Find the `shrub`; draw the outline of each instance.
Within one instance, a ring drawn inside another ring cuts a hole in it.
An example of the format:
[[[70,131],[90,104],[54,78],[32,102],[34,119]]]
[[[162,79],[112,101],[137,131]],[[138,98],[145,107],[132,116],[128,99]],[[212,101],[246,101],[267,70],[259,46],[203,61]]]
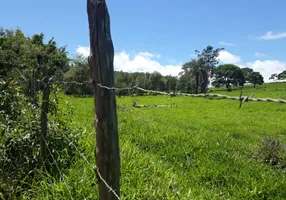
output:
[[[1,122],[0,131],[0,193],[2,193],[4,199],[15,199],[19,198],[22,192],[30,188],[29,184],[35,181],[39,181],[43,176],[43,170],[55,177],[59,177],[59,172],[55,165],[55,161],[61,170],[65,170],[72,164],[75,153],[75,149],[69,145],[71,140],[76,146],[80,136],[72,126],[67,114],[70,110],[59,109],[55,100],[50,102],[53,106],[49,116],[48,133],[46,140],[49,149],[46,160],[42,159],[40,151],[40,108],[29,102],[22,92],[21,88],[12,82],[0,82],[0,118]]]

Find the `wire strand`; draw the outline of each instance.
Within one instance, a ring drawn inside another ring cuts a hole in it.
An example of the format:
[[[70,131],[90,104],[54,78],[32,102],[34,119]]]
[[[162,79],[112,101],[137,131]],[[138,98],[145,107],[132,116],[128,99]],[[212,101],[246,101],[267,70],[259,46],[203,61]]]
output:
[[[105,185],[109,190],[110,191],[114,194],[117,199],[120,200],[120,198],[112,187],[108,185],[108,184],[104,179],[100,173],[97,167],[91,164],[86,157],[76,146],[64,133],[62,130],[58,129],[59,131],[67,140],[75,149],[80,155],[88,165],[94,169],[97,173],[100,179]],[[48,120],[54,124],[54,127],[57,127],[55,122],[52,121],[52,120]]]
[[[104,89],[111,90],[121,91],[124,90],[138,90],[146,93],[150,93],[163,95],[174,96],[180,96],[199,97],[216,97],[226,99],[236,100],[240,100],[240,97],[224,95],[220,94],[213,94],[209,93],[203,94],[197,94],[183,93],[167,92],[152,90],[145,89],[137,86],[131,87],[122,88],[112,87],[107,86],[97,83],[97,86]],[[252,98],[253,94],[251,97],[242,96],[241,98],[248,98],[244,101],[264,102],[265,102],[286,103],[286,100],[282,99],[262,98]],[[92,84],[92,82],[90,81],[86,81],[81,83],[79,82],[74,81],[68,82],[61,81],[57,82],[49,82],[49,84],[71,84],[82,85],[88,83]]]
[[[48,145],[47,141],[46,141],[44,136],[43,135],[41,131],[40,130],[41,134],[41,135],[48,150],[50,155],[51,155],[52,158],[54,163],[55,163],[56,167],[59,172],[61,177],[63,180],[64,184],[66,187],[69,193],[71,200],[73,200],[73,198],[70,190],[69,189],[67,184],[64,178],[63,174],[60,169],[59,166],[58,166],[56,161]]]

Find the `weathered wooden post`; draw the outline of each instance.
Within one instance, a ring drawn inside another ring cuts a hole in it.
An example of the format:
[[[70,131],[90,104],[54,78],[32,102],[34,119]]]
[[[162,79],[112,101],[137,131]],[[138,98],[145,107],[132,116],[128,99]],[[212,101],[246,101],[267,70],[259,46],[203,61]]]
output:
[[[46,161],[46,156],[47,152],[46,141],[45,141],[47,134],[48,116],[47,116],[49,108],[49,100],[50,90],[49,83],[48,70],[47,66],[44,66],[43,69],[44,81],[43,79],[44,84],[42,100],[41,111],[40,119],[41,123],[40,125],[41,125],[40,145],[41,151],[41,156],[44,162]]]
[[[101,86],[114,87],[114,68],[113,64],[114,54],[114,49],[110,31],[110,20],[106,2],[105,0],[87,0],[87,9],[89,26],[90,40],[90,50],[89,63],[92,75],[92,82],[93,86],[95,110],[96,138],[95,157],[96,155],[96,171],[98,179],[99,189],[99,200],[112,200],[117,199],[120,195],[120,159],[119,152],[118,131],[115,92],[114,90],[101,87]],[[104,179],[109,186],[116,192],[116,195],[108,188],[102,179]]]

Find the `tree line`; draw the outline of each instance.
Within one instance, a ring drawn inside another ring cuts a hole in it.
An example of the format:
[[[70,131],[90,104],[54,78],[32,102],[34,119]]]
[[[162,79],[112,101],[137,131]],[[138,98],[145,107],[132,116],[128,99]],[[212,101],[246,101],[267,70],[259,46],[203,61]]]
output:
[[[14,79],[23,86],[24,85],[23,89],[30,98],[37,98],[35,94],[41,91],[41,86],[34,80],[40,80],[43,76],[42,65],[49,66],[49,76],[53,78],[50,81],[58,82],[76,82],[84,84],[63,84],[61,87],[66,94],[85,96],[83,95],[92,95],[92,90],[88,81],[90,81],[90,72],[87,58],[77,55],[73,58],[69,58],[65,47],[58,47],[53,38],[49,40],[47,44],[43,43],[44,34],[36,34],[31,37],[25,37],[21,30],[7,30],[1,29],[0,34],[0,41],[2,46],[2,50],[0,56],[0,75],[2,79]],[[138,86],[146,89],[170,92],[202,93],[206,93],[210,84],[215,87],[220,87],[224,86],[229,90],[233,86],[243,86],[247,83],[255,85],[259,84],[263,84],[264,80],[260,73],[254,71],[250,68],[241,68],[232,64],[228,64],[218,65],[219,61],[218,57],[223,48],[215,48],[209,45],[201,51],[195,50],[197,58],[183,64],[181,72],[176,76],[169,75],[164,76],[158,72],[131,72],[133,73],[118,71],[115,72],[115,87],[121,88]],[[286,79],[286,71],[279,74],[272,74],[271,79]],[[127,95],[129,91],[121,91],[118,95]]]
[[[115,87],[120,88],[125,88],[137,86],[145,89],[169,92],[173,92],[200,93],[206,93],[211,81],[214,87],[220,87],[225,86],[227,90],[231,90],[231,86],[244,86],[246,83],[255,85],[254,87],[258,84],[263,84],[264,82],[262,75],[258,72],[253,71],[251,68],[241,68],[232,64],[225,64],[217,66],[219,62],[218,56],[220,51],[225,50],[221,48],[215,49],[211,46],[207,46],[203,51],[196,50],[197,59],[193,59],[182,66],[182,71],[176,76],[169,75],[165,76],[156,71],[152,73],[148,72],[131,72],[115,71]],[[65,82],[74,82],[83,83],[85,84],[69,84],[63,85],[64,92],[68,94],[84,96],[87,95],[92,95],[92,90],[91,85],[85,80],[90,80],[90,73],[87,58],[78,55],[73,59],[71,59],[71,65],[68,71],[65,73],[63,78]],[[117,95],[129,95],[129,91],[127,90],[117,91]]]

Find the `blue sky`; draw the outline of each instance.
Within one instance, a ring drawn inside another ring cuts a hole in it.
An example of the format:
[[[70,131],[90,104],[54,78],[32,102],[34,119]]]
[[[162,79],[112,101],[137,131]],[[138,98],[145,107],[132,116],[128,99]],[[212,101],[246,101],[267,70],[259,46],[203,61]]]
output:
[[[279,72],[286,69],[286,28],[285,24],[286,14],[285,10],[286,0],[220,0],[216,1],[212,0],[197,1],[191,0],[121,0],[107,0],[111,19],[111,30],[116,53],[115,58],[115,68],[127,71],[159,71],[164,74],[175,74],[180,70],[180,66],[191,59],[195,49],[202,49],[208,45],[216,47],[224,47],[225,51],[220,54],[221,63],[232,63],[241,66],[247,66],[261,72],[266,80],[271,73]],[[37,1],[28,0],[24,1],[6,1],[1,2],[0,13],[0,25],[4,28],[21,28],[25,34],[30,36],[36,33],[43,32],[48,39],[54,36],[59,45],[66,45],[71,56],[77,52],[87,55],[89,43],[88,34],[88,26],[86,10],[86,1],[77,0],[73,1],[61,0]]]

